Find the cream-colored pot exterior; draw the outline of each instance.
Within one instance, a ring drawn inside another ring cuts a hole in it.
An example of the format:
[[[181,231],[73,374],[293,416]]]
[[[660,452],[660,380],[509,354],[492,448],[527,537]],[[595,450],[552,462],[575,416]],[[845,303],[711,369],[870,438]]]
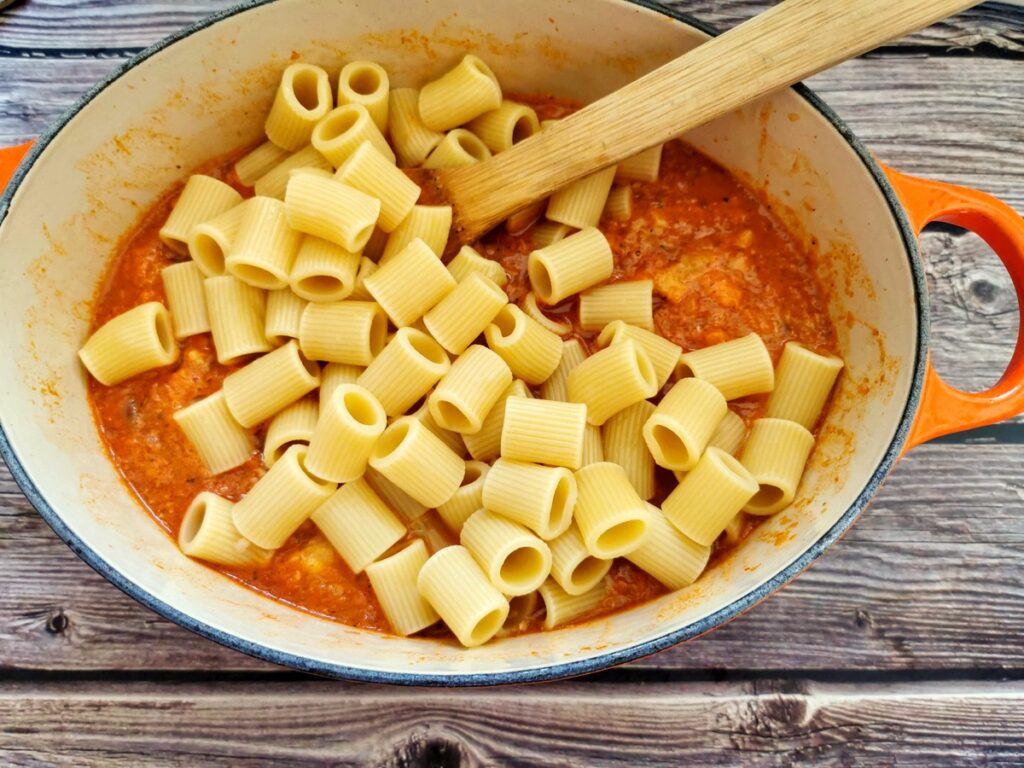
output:
[[[99,89],[50,139],[18,185],[0,229],[0,327],[0,414],[21,483],[59,534],[112,581],[172,619],[242,650],[314,671],[379,681],[483,683],[528,680],[584,672],[654,651],[712,628],[752,604],[806,565],[853,520],[897,455],[915,377],[919,375],[919,280],[908,252],[912,247],[876,170],[805,95],[788,90],[691,133],[688,140],[783,204],[826,256],[823,277],[835,286],[832,310],[847,368],[795,506],[768,520],[750,540],[690,587],[638,608],[577,627],[498,641],[470,651],[447,642],[389,637],[341,626],[265,599],[182,555],[121,484],[95,431],[76,351],[86,336],[91,298],[118,240],[165,189],[184,178],[193,166],[257,139],[280,71],[294,52],[335,72],[349,58],[371,58],[386,66],[395,85],[419,84],[441,72],[469,49],[490,62],[507,92],[546,92],[591,101],[702,41],[705,35],[689,25],[623,0],[518,0],[514,5],[488,0],[432,0],[428,3],[355,0],[280,0],[226,14],[145,55]]]

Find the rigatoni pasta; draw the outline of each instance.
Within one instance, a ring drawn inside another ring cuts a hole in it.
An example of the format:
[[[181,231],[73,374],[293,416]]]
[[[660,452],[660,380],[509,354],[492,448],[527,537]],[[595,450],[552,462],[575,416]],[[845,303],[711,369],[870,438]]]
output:
[[[653,367],[645,350],[628,339],[622,344],[613,345],[592,355],[575,367],[569,374],[567,382],[568,399],[573,402],[583,403],[587,406],[588,422],[598,426],[603,424],[613,415],[635,403],[653,396],[658,391]]]
[[[652,182],[658,179],[663,149],[663,145],[657,145],[621,161],[616,168],[615,181],[633,181]]]
[[[270,197],[284,200],[287,185],[294,172],[303,169],[313,169],[331,172],[332,167],[326,158],[313,146],[308,146],[290,155],[258,179],[253,186],[256,196]]]
[[[244,427],[253,427],[270,417],[316,388],[319,383],[319,365],[302,357],[296,343],[292,340],[272,352],[262,356],[226,377],[222,386],[228,407],[236,420]]]
[[[383,502],[364,479],[360,478],[342,486],[311,514],[311,519],[354,573],[360,573],[406,534],[406,527]]]
[[[699,460],[711,437],[728,410],[724,397],[712,384],[698,379],[684,379],[677,382],[662,399],[643,427],[643,437],[656,463],[665,468],[684,471],[693,468]]]
[[[552,557],[551,577],[568,595],[581,595],[587,593],[600,583],[610,570],[613,560],[597,558],[590,554],[576,525],[572,524],[565,532],[548,542]]]
[[[483,333],[506,305],[507,297],[503,290],[491,280],[479,273],[471,273],[438,303],[423,316],[423,323],[432,336],[451,354],[461,354],[479,335]]]
[[[648,504],[651,533],[642,545],[626,555],[627,559],[671,589],[680,589],[694,582],[707,565],[711,552],[711,546],[699,544],[678,531],[657,507]]]
[[[639,547],[650,534],[650,517],[645,501],[637,495],[622,467],[608,461],[585,466],[576,472],[577,494],[574,516],[587,549],[593,556],[605,559],[626,555]]]
[[[302,239],[289,275],[289,283],[293,292],[305,300],[323,302],[340,301],[351,295],[354,290],[361,256],[359,252],[350,251],[335,243],[307,234]]]
[[[297,401],[276,414],[269,423],[264,441],[263,452],[264,462],[269,469],[292,444],[300,443],[308,445],[316,427],[319,413],[318,400],[310,395]]]
[[[485,417],[479,430],[471,434],[465,434],[461,436],[466,448],[474,459],[482,461],[492,461],[500,455],[501,439],[504,423],[506,401],[512,397],[518,397],[527,398],[532,397],[529,387],[521,380],[517,379],[512,382],[499,397]]]
[[[814,436],[805,428],[796,422],[773,418],[764,418],[754,421],[740,460],[759,486],[757,491],[743,508],[747,513],[757,515],[771,515],[788,506],[793,500],[808,458],[814,446]]]
[[[774,371],[769,353],[762,339],[755,332],[740,338],[682,354],[677,370],[681,377],[693,376],[705,380],[717,387],[726,399],[730,400],[753,394],[771,392],[774,386]]]
[[[435,340],[421,331],[408,327],[399,329],[392,339],[359,376],[359,383],[378,399],[388,416],[400,416],[425,395],[450,368],[449,358]]]
[[[679,346],[654,332],[617,320],[608,324],[598,335],[597,344],[600,349],[629,340],[644,348],[648,355],[655,372],[658,390],[663,387],[675,370],[682,352]]]
[[[560,336],[563,336],[572,332],[573,328],[572,324],[567,320],[556,320],[547,315],[539,305],[535,294],[531,291],[523,298],[521,307],[526,315],[537,322],[546,329]]]
[[[360,366],[341,363],[327,363],[321,370],[319,394],[319,402],[321,406],[328,400],[338,386],[344,383],[357,383],[358,379],[364,368]]]
[[[746,438],[747,430],[744,420],[737,414],[730,410],[724,416],[708,441],[708,446],[718,448],[731,455],[735,455]]]
[[[549,378],[544,381],[540,387],[541,397],[548,400],[568,401],[568,374],[588,356],[578,339],[570,339],[562,342],[562,352],[559,365]]]
[[[287,288],[277,290],[267,292],[264,330],[267,341],[274,345],[278,345],[299,337],[302,316],[308,302]]]
[[[710,546],[717,538],[725,527],[758,490],[757,482],[748,470],[737,460],[725,452],[715,448],[709,448],[662,504],[662,511],[675,527],[690,539],[700,544]]]
[[[483,141],[492,152],[496,153],[508,150],[515,144],[537,133],[541,128],[535,111],[527,105],[505,99],[496,109],[486,112],[472,120],[466,127]]]
[[[836,380],[843,367],[843,361],[837,357],[829,355],[820,355],[795,342],[789,342],[784,346],[782,355],[775,372],[775,387],[769,398],[765,415],[769,418],[785,419],[798,423],[806,429],[812,429],[819,419]]]
[[[372,467],[414,499],[429,508],[435,508],[449,500],[459,487],[465,473],[465,462],[419,421],[411,417],[402,417],[391,424],[376,443],[371,451],[369,462]]]
[[[501,287],[505,286],[508,278],[502,266],[496,262],[480,255],[476,250],[469,246],[463,246],[448,264],[448,269],[453,278],[459,282],[465,279],[470,273],[477,272],[485,276]]]
[[[444,137],[443,132],[430,130],[423,123],[419,114],[419,90],[411,88],[400,88],[389,91],[389,110],[388,133],[401,167],[414,167],[422,164],[430,153],[437,147]]]
[[[391,627],[396,633],[405,636],[411,635],[436,623],[440,618],[437,613],[420,594],[417,587],[418,574],[429,558],[427,547],[421,539],[415,539],[411,544],[394,554],[366,566],[365,571]]]
[[[549,574],[551,566],[551,553],[546,544],[523,526],[504,517],[482,509],[473,514],[465,523],[460,534],[460,542],[473,556],[493,584],[505,595],[523,595],[534,591],[542,584]]]
[[[340,384],[319,412],[318,419],[310,440],[305,464],[308,471],[317,477],[337,483],[348,483],[361,477],[365,472],[371,451],[387,425],[387,418],[383,408],[371,393],[357,384]]]
[[[617,185],[613,186],[607,197],[602,215],[617,221],[626,221],[630,219],[632,215],[632,188],[627,185]]]
[[[203,285],[204,275],[193,260],[174,264],[161,270],[161,276],[168,303],[176,340],[210,331],[210,326]]]
[[[230,275],[217,276],[204,280],[204,290],[213,341],[217,354],[218,363],[228,364],[248,355],[269,351],[272,346],[265,333],[266,292],[249,285]]]
[[[655,479],[655,461],[644,440],[643,431],[644,425],[656,410],[654,405],[645,400],[637,403],[619,412],[607,420],[601,429],[603,460],[616,463],[622,466],[635,490],[641,498],[648,500],[654,496],[656,490]]]
[[[256,546],[242,536],[232,521],[233,502],[210,492],[200,492],[193,500],[186,511],[179,528],[178,541],[181,550],[188,556],[232,567],[241,567],[265,564],[273,553]]]
[[[421,118],[425,125],[432,130],[445,131],[464,124],[484,113],[499,108],[502,102],[502,92],[497,79],[491,70],[479,57],[469,54],[443,76],[425,85],[420,91],[419,110]]]
[[[334,167],[340,167],[359,146],[368,141],[390,162],[394,163],[397,158],[381,132],[374,122],[366,107],[360,104],[346,104],[338,107],[327,114],[316,126],[311,136],[312,148]]]
[[[423,167],[429,169],[457,168],[472,165],[485,160],[491,157],[491,152],[481,139],[468,130],[457,128],[445,134],[443,139],[433,150],[423,163]]]
[[[346,64],[339,72],[337,94],[337,105],[358,103],[366,108],[377,128],[383,133],[387,128],[389,121],[389,78],[384,68],[374,62],[364,61],[354,61]]]
[[[413,324],[455,288],[456,282],[440,260],[423,240],[416,238],[386,264],[375,271],[365,281],[366,288],[397,327],[405,327]]]
[[[374,197],[337,180],[308,174],[293,176],[287,183],[284,208],[288,223],[295,231],[321,238],[338,245],[350,252],[359,252],[367,242],[381,213],[381,202]]]
[[[191,228],[188,238],[188,251],[196,265],[206,277],[224,276],[226,256],[236,235],[247,206],[244,202],[218,215]]]
[[[437,507],[438,514],[450,531],[456,534],[460,533],[464,524],[472,514],[483,508],[483,488],[490,467],[487,463],[475,460],[466,462],[465,472],[461,485],[449,500]]]
[[[471,435],[481,430],[485,418],[501,396],[512,382],[512,373],[504,360],[487,348],[479,345],[473,345],[455,361],[427,400],[433,419],[443,428],[465,435]]]
[[[545,617],[543,625],[545,629],[553,629],[594,611],[604,599],[606,592],[603,582],[599,582],[590,590],[578,595],[572,595],[566,592],[553,580],[548,579],[538,590],[543,600],[545,607]]]
[[[387,330],[387,320],[380,306],[376,302],[347,300],[342,302],[309,303],[303,312],[299,330],[299,343],[306,358],[362,366],[368,365],[383,349]]]
[[[543,539],[548,540],[561,535],[571,523],[577,496],[577,488],[573,473],[563,467],[550,467],[518,461],[503,457],[495,462],[486,476],[483,488],[483,507],[529,528]]]
[[[401,171],[369,141],[365,141],[352,153],[338,169],[334,177],[337,181],[361,191],[380,201],[380,211],[375,223],[385,232],[392,233],[410,212],[421,193],[420,187]]]
[[[173,416],[174,420],[184,433],[210,473],[217,474],[230,470],[248,461],[253,452],[253,442],[249,432],[240,425],[231,414],[226,402],[223,391],[219,391],[175,411]]]
[[[581,294],[579,298],[579,317],[581,326],[586,330],[600,330],[613,321],[619,321],[651,331],[654,327],[653,320],[653,284],[651,279],[619,282],[590,289]]]
[[[579,229],[596,227],[599,222],[607,200],[615,174],[615,167],[613,166],[589,175],[569,184],[551,195],[545,215],[547,219]]]
[[[170,214],[159,232],[160,239],[176,253],[183,254],[188,251],[188,239],[193,227],[216,217],[241,203],[242,197],[234,188],[215,178],[198,174],[189,177]]]
[[[378,263],[382,266],[399,253],[413,240],[419,238],[440,258],[447,243],[452,222],[452,206],[414,205],[406,217],[388,237]]]
[[[256,181],[289,156],[289,152],[268,140],[258,146],[235,162],[234,169],[240,181],[247,186],[253,186]]]
[[[232,512],[232,521],[246,539],[265,549],[278,549],[290,536],[334,491],[337,485],[314,478],[303,466],[307,449],[305,445],[292,445],[284,454],[235,506]]]
[[[289,274],[301,241],[300,235],[292,228],[290,218],[286,216],[286,204],[272,198],[256,197],[247,201],[235,236],[224,261],[227,272],[246,283],[257,288],[275,290],[287,286]],[[308,175],[300,179],[312,179]]]
[[[79,358],[91,375],[106,386],[110,386],[143,372],[173,363],[178,359],[179,349],[174,337],[171,319],[165,307],[158,302],[148,302],[137,306],[113,318],[93,333],[79,351]]]
[[[532,385],[540,384],[552,375],[561,360],[561,338],[538,323],[513,304],[505,304],[494,317],[492,323],[485,328],[484,335],[488,346],[506,362],[514,375]]]
[[[574,469],[581,467],[584,435],[587,422],[585,405],[550,400],[521,398],[509,398],[505,403],[505,413],[501,441],[501,455],[506,458]]]
[[[466,548],[462,546],[451,546],[434,553],[421,568],[418,578],[418,592],[436,611],[462,644],[467,647],[475,647],[487,642],[502,628],[509,611],[509,602],[491,582]]]
[[[528,272],[534,292],[545,304],[554,305],[568,297],[602,282],[611,276],[614,262],[612,252],[604,235],[594,227],[589,227],[530,253],[528,261]]]
[[[315,125],[334,106],[328,75],[322,68],[306,63],[293,63],[285,69],[265,125],[266,135],[275,145],[289,151],[296,151],[308,143]]]

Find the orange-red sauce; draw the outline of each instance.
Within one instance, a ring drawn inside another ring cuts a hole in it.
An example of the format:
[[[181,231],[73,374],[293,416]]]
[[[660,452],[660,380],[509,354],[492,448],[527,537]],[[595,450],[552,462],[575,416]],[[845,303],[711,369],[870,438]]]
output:
[[[655,286],[655,322],[658,332],[689,350],[757,331],[776,361],[785,342],[793,339],[823,353],[836,351],[835,335],[827,313],[827,296],[816,277],[815,256],[773,216],[770,204],[712,161],[679,141],[665,146],[659,181],[633,184],[633,215],[629,221],[601,221],[617,261],[613,280],[651,278]],[[258,452],[242,467],[211,477],[171,417],[174,411],[216,391],[225,375],[240,366],[219,365],[208,333],[183,341],[181,359],[174,367],[149,372],[112,387],[89,384],[97,422],[113,461],[140,502],[169,533],[176,536],[183,513],[197,492],[211,491],[237,501],[266,470]],[[306,522],[264,567],[241,569],[217,568],[245,585],[304,610],[358,627],[387,631],[387,622],[364,575],[354,575],[311,522]],[[94,305],[93,327],[147,300],[165,301],[160,270],[181,258],[164,246],[156,235],[176,197],[172,192],[148,212],[117,253]],[[532,244],[529,232],[516,237],[501,229],[477,245],[482,253],[501,262],[510,276],[507,292],[513,302],[529,291],[524,267]],[[661,585],[626,561],[618,561],[610,572],[608,595],[598,613],[621,609],[665,593]],[[448,538],[435,514],[430,513],[409,532],[437,545]],[[763,412],[765,397],[757,396],[731,402],[731,407],[749,421]],[[245,195],[252,193],[234,180],[229,161],[200,169],[236,185]],[[541,118],[560,116],[571,108],[550,100],[534,100]],[[571,301],[553,312],[574,320]],[[535,616],[519,628],[534,629],[540,625]],[[263,427],[256,429],[256,445],[261,444]],[[586,342],[594,334],[577,333]]]

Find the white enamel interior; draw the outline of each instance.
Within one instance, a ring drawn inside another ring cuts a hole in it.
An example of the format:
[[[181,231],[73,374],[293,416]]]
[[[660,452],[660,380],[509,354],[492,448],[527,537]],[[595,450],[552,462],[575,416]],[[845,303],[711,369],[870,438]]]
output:
[[[676,21],[619,0],[520,0],[514,7],[485,0],[433,0],[429,3],[368,2],[364,0],[280,0],[224,19],[169,46],[121,76],[92,100],[60,131],[23,181],[0,228],[0,326],[0,408],[4,429],[28,476],[73,534],[128,581],[196,621],[262,648],[329,665],[421,675],[475,675],[541,668],[622,651],[696,623],[750,593],[798,558],[829,529],[861,493],[890,443],[910,391],[917,333],[911,272],[896,224],[873,179],[837,131],[799,96],[787,91],[705,127],[689,137],[706,152],[771,193],[820,245],[824,277],[836,287],[832,308],[848,368],[796,506],[772,518],[743,547],[689,588],[638,608],[579,627],[496,642],[469,652],[448,643],[380,636],[321,620],[260,597],[185,557],[122,487],[99,442],[85,398],[84,377],[74,354],[86,334],[90,298],[117,241],[156,198],[197,164],[256,139],[279,72],[294,51],[336,72],[345,59],[368,58],[382,62],[398,84],[416,84],[440,72],[468,49],[484,55],[508,91],[545,91],[590,101],[700,42],[702,34]]]

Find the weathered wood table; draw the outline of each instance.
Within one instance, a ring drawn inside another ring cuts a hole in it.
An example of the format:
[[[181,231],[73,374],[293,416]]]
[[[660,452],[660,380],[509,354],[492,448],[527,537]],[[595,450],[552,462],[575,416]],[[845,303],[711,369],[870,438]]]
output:
[[[1024,419],[922,446],[903,462],[858,525],[794,585],[712,635],[613,671],[563,683],[492,690],[418,690],[381,688],[314,679],[250,659],[186,632],[142,608],[94,573],[55,537],[0,468],[0,763],[7,765],[279,765],[320,764],[399,765],[794,765],[1024,765]],[[977,9],[809,81],[880,157],[901,170],[976,186],[1024,211],[1024,8],[988,3]],[[195,19],[229,5],[230,1],[30,0],[0,12],[0,146],[33,138],[89,86],[134,52]],[[1017,336],[1018,310],[1012,285],[995,256],[974,236],[943,228],[925,234],[937,368],[955,384],[980,390],[998,377]],[[678,2],[679,6],[725,28],[761,10],[765,2]]]

